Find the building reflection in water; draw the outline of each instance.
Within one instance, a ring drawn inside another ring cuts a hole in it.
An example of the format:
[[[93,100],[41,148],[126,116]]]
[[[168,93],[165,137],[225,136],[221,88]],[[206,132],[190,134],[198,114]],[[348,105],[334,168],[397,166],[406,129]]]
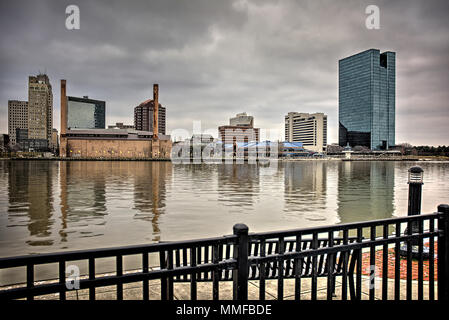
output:
[[[296,214],[303,214],[305,219],[311,221],[323,221],[327,219],[326,204],[326,192],[327,184],[326,163],[322,161],[301,161],[299,162],[285,162],[284,167],[284,211]]]
[[[133,218],[151,222],[152,226],[153,241],[159,241],[161,232],[159,225],[159,216],[164,213],[166,205],[166,187],[167,181],[171,175],[172,169],[172,164],[169,162],[136,162],[132,168],[134,175],[134,208],[137,212]]]
[[[73,161],[62,161],[60,164],[60,188],[61,228],[59,232],[61,238],[61,242],[67,242],[68,229],[80,228],[85,230],[79,232],[81,237],[98,236],[102,234],[94,231],[95,226],[106,224],[103,216],[107,215],[106,204],[106,178],[110,173],[109,169],[103,162]]]
[[[26,243],[32,246],[48,246],[53,244],[53,240],[49,239],[51,235],[51,229],[54,222],[53,193],[52,191],[53,179],[56,174],[57,167],[49,165],[48,161],[8,161],[8,196],[9,200],[8,213],[10,224],[15,225],[22,223],[22,217],[27,216],[27,220],[26,225],[29,232],[29,236]]]
[[[338,193],[337,197],[338,207],[338,212],[340,223],[347,223],[365,220],[371,220],[389,218],[393,217],[394,207],[393,203],[394,199],[394,162],[390,161],[344,161],[339,165],[338,172],[339,176],[338,181]]]
[[[62,241],[67,241],[68,229],[81,233],[78,237],[91,237],[103,235],[104,229],[97,226],[105,226],[107,222],[106,216],[114,212],[120,212],[120,217],[111,217],[111,220],[126,219],[128,213],[133,213],[133,219],[151,222],[155,242],[160,239],[160,230],[158,221],[160,214],[165,210],[165,188],[167,176],[171,171],[171,163],[165,162],[161,163],[149,162],[124,162],[66,161],[61,163],[60,174],[62,227],[60,233]],[[134,197],[133,206],[129,205],[129,196]]]
[[[217,190],[218,202],[236,209],[241,210],[252,207],[256,198],[260,195],[260,168],[261,164],[245,164],[222,164],[215,167],[217,171]]]

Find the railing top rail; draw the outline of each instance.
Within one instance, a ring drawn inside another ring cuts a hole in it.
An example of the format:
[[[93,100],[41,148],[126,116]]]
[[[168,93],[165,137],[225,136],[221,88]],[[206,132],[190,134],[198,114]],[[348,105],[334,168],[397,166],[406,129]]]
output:
[[[320,233],[353,229],[377,226],[381,226],[386,224],[390,224],[401,223],[412,221],[427,220],[441,216],[444,213],[438,212],[433,213],[417,215],[411,216],[373,220],[358,222],[335,225],[324,226],[320,226],[308,228],[302,228],[280,231],[273,231],[254,233],[249,233],[249,237],[252,239],[264,239],[280,237],[288,237],[295,236],[300,234],[305,235],[312,234],[315,232]]]
[[[29,255],[10,257],[6,257],[0,258],[0,269],[5,268],[17,267],[24,266],[28,264],[40,264],[53,263],[61,261],[69,261],[82,260],[92,258],[100,258],[113,257],[119,255],[131,255],[136,254],[156,252],[164,250],[170,250],[201,246],[218,244],[233,243],[239,238],[234,235],[225,235],[227,236],[200,239],[170,242],[163,242],[141,245],[135,245],[119,247],[103,248],[52,253]]]

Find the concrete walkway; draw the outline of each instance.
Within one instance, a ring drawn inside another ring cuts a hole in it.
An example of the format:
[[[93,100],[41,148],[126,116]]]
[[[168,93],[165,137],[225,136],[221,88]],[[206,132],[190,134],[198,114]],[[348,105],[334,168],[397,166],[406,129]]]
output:
[[[123,284],[123,298],[126,300],[142,300],[142,283]],[[179,300],[190,300],[190,283],[174,283],[174,299]],[[212,282],[199,282],[197,285],[197,300],[212,300]],[[109,286],[96,289],[96,300],[116,300],[116,290],[115,286]],[[232,300],[232,281],[220,282],[219,293],[220,300]],[[266,280],[265,300],[273,300],[277,299],[277,280]],[[317,300],[327,300],[327,278],[318,278],[317,285]],[[294,291],[294,279],[284,279],[284,300],[294,300],[295,296]],[[306,278],[301,280],[301,300],[311,300],[311,279]],[[153,280],[149,282],[149,291],[151,300],[160,300],[160,280]],[[88,289],[67,292],[67,300],[88,300],[89,296]],[[249,300],[259,300],[259,281],[249,281],[248,290],[248,296]],[[369,277],[362,276],[362,300],[369,300]],[[342,282],[341,276],[336,278],[336,296],[332,300],[340,300],[342,291]],[[376,300],[382,299],[382,279],[376,279],[375,296]],[[388,300],[394,300],[394,279],[388,279]],[[406,280],[400,280],[400,294],[401,300],[406,300]],[[54,300],[59,298],[59,294],[52,294],[43,296],[36,297],[35,300]],[[418,290],[417,281],[412,281],[412,300],[418,299]],[[426,281],[424,284],[424,299],[428,301],[429,295],[429,285]],[[437,282],[435,285],[435,298],[437,295]],[[348,300],[349,298],[349,286],[348,288]]]

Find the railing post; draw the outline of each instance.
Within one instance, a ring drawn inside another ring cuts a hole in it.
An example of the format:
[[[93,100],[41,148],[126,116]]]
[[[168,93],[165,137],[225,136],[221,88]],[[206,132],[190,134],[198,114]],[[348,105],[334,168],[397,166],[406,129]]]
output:
[[[248,300],[248,227],[244,224],[236,224],[233,228],[234,235],[238,236],[237,251],[234,248],[234,257],[237,261],[237,269],[233,271],[233,296],[234,300],[244,301]]]
[[[449,205],[443,204],[438,206],[438,212],[445,214],[438,219],[438,230],[444,234],[438,234],[438,296],[438,300],[447,301],[449,300]]]

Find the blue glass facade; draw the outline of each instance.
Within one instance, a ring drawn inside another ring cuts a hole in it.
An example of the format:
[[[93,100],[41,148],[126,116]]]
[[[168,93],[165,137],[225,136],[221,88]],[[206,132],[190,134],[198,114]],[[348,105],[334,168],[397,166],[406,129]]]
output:
[[[376,48],[339,60],[339,145],[344,147],[348,144],[353,147],[358,145],[367,147],[373,150],[387,149],[395,145],[395,52],[380,53]]]
[[[67,114],[67,127],[70,129],[105,129],[105,101],[101,101],[92,99],[84,98],[72,97],[68,97]]]

